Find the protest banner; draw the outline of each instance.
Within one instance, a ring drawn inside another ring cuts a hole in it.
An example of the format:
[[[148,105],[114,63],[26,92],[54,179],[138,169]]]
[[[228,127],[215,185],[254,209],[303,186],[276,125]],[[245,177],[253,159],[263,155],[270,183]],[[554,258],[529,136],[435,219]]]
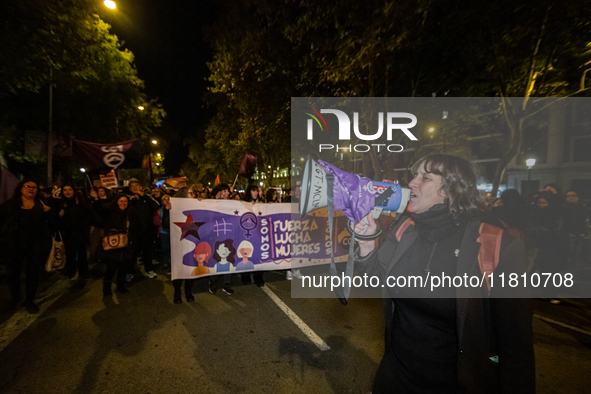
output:
[[[100,178],[102,186],[107,187],[105,188],[111,189],[115,188],[119,185],[118,184],[117,178],[115,173],[114,170],[113,170],[106,174],[107,175],[100,174]]]
[[[330,249],[332,244],[335,252],[335,261],[346,261],[348,251],[350,236],[345,227],[346,218],[337,216],[335,220],[334,242],[330,242],[327,217],[310,215],[304,218],[292,213],[292,204],[260,204],[231,200],[202,200],[183,198],[171,198],[170,222],[172,279],[190,279],[221,274],[289,269],[330,263]]]

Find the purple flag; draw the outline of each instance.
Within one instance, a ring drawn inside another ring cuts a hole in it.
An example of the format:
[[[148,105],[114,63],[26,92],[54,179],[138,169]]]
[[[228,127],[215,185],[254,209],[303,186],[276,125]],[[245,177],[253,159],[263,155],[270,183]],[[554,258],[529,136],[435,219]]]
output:
[[[96,172],[107,173],[112,170],[120,168],[141,168],[143,161],[143,153],[139,140],[133,140],[119,143],[109,144],[94,143],[77,140],[74,140],[74,146],[88,172]]]
[[[360,178],[358,175],[349,173],[338,168],[325,161],[318,160],[318,163],[324,168],[325,172],[334,174],[334,210],[341,210],[346,217],[354,223],[358,223],[371,212],[375,205],[375,193],[372,181],[368,178]]]
[[[247,153],[246,153],[243,159],[239,169],[239,175],[241,175],[247,178],[250,178],[255,173],[257,165],[257,158],[254,156]]]

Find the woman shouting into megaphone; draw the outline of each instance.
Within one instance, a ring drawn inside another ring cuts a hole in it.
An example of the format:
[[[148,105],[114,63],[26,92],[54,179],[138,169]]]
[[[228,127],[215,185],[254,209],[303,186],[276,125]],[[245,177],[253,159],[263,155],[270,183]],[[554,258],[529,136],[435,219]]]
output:
[[[385,353],[376,374],[373,393],[405,393],[426,392],[449,393],[463,392],[486,393],[512,392],[535,393],[535,377],[531,319],[532,313],[527,288],[515,289],[501,294],[488,280],[481,286],[459,286],[450,278],[494,275],[526,272],[526,261],[524,245],[499,228],[483,222],[484,206],[480,200],[476,185],[477,178],[471,163],[459,157],[438,154],[424,157],[412,166],[413,178],[409,185],[411,193],[408,210],[386,236],[378,249],[375,240],[359,240],[356,261],[365,273],[380,277],[385,289],[386,332]],[[370,235],[377,231],[376,225],[371,213],[355,227],[355,232]]]

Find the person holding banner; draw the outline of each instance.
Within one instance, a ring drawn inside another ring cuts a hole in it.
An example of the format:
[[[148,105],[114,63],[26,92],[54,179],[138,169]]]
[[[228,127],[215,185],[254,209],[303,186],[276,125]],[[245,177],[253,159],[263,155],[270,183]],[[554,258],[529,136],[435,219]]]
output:
[[[385,352],[375,377],[373,393],[395,393],[426,392],[449,393],[535,393],[535,374],[532,335],[532,311],[527,289],[512,289],[501,295],[515,298],[499,298],[498,287],[458,287],[440,288],[438,293],[428,288],[389,285],[384,288],[386,320]],[[441,276],[443,272],[450,276],[467,274],[481,276],[479,262],[481,247],[480,231],[486,227],[482,221],[484,209],[476,187],[477,179],[471,163],[459,157],[437,154],[421,158],[412,167],[413,178],[410,184],[409,216],[405,214],[389,232],[378,250],[375,240],[360,240],[355,259],[365,274],[379,276],[384,284],[386,278]],[[505,232],[496,232],[502,234],[498,264],[493,273],[524,273],[526,269],[525,245]],[[375,234],[377,229],[371,213],[355,227],[356,233]]]
[[[176,304],[182,304],[181,289],[184,282],[184,287],[185,297],[188,302],[194,302],[194,297],[192,291],[195,281],[195,279],[176,279],[172,280],[174,291],[173,302]],[[196,198],[191,192],[191,188],[188,186],[183,186],[176,192],[175,197],[178,198]],[[169,235],[169,242],[170,240],[170,233]]]
[[[35,181],[25,180],[17,185],[12,198],[0,205],[0,244],[2,248],[2,260],[7,263],[7,282],[14,306],[22,299],[21,290],[21,273],[24,267],[26,278],[25,301],[24,306],[29,313],[34,314],[39,312],[39,308],[34,300],[39,282],[39,272],[43,266],[51,248],[51,236],[47,224],[54,219],[55,212],[47,206],[40,200],[38,192],[38,185]]]

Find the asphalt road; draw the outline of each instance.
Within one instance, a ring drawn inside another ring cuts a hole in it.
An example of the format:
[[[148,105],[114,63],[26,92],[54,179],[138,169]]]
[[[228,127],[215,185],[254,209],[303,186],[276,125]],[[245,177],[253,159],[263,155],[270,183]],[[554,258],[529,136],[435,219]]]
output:
[[[137,278],[130,286],[130,294],[102,297],[102,280],[91,280],[83,290],[73,291],[69,280],[56,277],[50,278],[40,296],[41,314],[29,315],[22,309],[9,312],[3,300],[0,316],[0,393],[369,393],[383,349],[383,321],[381,299],[353,299],[346,308],[334,299],[291,299],[290,283],[281,272],[266,273],[267,288],[239,285],[239,278],[234,276],[235,294],[230,296],[220,291],[214,295],[207,293],[207,280],[199,280],[194,289],[195,303],[172,304],[173,289],[169,277],[161,274],[157,279]],[[588,300],[565,300],[559,305],[536,299],[534,322],[538,393],[591,393],[591,305]]]

